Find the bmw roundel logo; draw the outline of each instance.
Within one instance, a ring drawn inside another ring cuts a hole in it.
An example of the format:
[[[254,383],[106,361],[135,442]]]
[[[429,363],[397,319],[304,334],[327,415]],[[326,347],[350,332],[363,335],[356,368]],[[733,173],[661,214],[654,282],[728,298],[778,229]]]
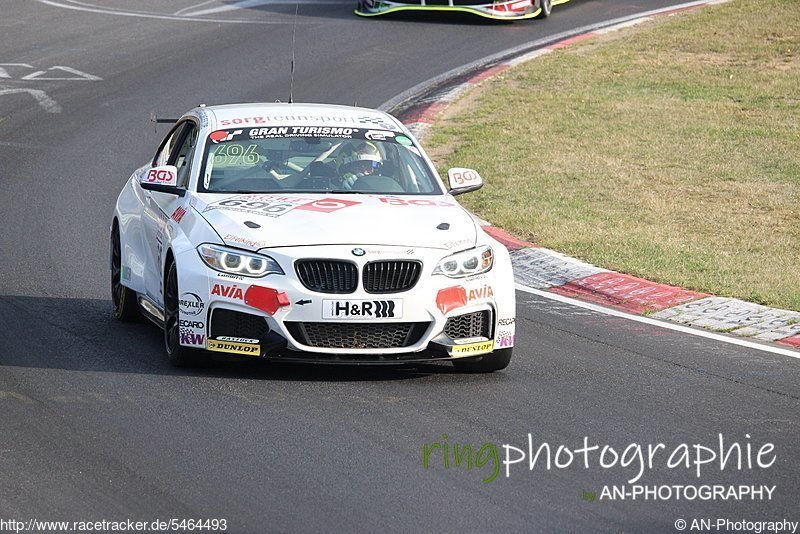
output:
[[[352,254],[356,256],[364,256],[366,252],[365,251],[364,249],[360,248],[355,248],[353,249],[352,250]]]

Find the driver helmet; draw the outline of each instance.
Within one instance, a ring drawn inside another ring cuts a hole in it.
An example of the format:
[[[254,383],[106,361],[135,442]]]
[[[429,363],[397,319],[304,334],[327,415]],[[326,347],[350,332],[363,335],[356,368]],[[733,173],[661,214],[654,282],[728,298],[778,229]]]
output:
[[[364,141],[356,145],[351,145],[351,150],[344,150],[337,160],[337,170],[344,181],[350,181],[350,185],[358,178],[367,175],[373,174],[381,165],[383,161],[378,147],[373,143],[368,141]]]

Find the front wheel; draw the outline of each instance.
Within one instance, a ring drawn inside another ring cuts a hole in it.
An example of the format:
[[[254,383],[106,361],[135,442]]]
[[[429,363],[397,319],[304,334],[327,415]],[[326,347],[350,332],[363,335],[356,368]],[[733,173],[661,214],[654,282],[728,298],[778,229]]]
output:
[[[121,321],[135,321],[141,317],[136,300],[136,293],[132,290],[122,284],[122,269],[120,236],[118,226],[115,221],[112,229],[111,242],[111,277],[113,312],[114,318]]]
[[[492,353],[482,356],[460,360],[453,360],[453,364],[456,370],[468,373],[488,373],[504,369],[509,365],[512,355],[512,348],[494,350]]]
[[[550,16],[552,9],[552,0],[540,0],[540,6],[541,10],[539,14],[538,14],[536,18],[546,18]]]
[[[186,367],[198,363],[199,352],[180,345],[179,302],[178,277],[176,265],[173,260],[169,267],[164,286],[164,307],[165,311],[164,330],[165,347],[170,363],[176,367]]]

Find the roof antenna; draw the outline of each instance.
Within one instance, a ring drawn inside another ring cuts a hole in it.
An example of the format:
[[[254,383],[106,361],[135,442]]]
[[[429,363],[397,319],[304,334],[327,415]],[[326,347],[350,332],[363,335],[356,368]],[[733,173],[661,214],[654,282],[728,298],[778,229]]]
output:
[[[295,67],[295,47],[296,29],[297,19],[299,7],[299,2],[297,2],[296,5],[294,20],[293,24],[292,47],[291,71],[290,88],[290,93],[288,103],[291,104],[293,103],[293,87]]]

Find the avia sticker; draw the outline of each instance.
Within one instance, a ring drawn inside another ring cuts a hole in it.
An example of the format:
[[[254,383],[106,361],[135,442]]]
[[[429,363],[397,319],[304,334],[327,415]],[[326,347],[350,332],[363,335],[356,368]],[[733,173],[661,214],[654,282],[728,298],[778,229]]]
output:
[[[242,289],[235,284],[231,285],[219,284],[215,284],[210,294],[233,299],[244,300]]]
[[[171,217],[175,222],[180,223],[182,219],[186,213],[186,209],[183,207],[179,207],[172,213]]]
[[[489,285],[485,285],[481,288],[477,289],[470,289],[468,295],[468,301],[487,299],[493,296],[493,288]]]

